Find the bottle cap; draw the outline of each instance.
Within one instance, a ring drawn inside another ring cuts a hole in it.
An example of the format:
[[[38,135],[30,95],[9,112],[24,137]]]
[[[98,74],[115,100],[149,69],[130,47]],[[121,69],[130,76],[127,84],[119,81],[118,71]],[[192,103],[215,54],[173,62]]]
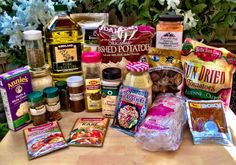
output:
[[[39,30],[27,30],[29,31],[24,31],[23,33],[25,41],[26,40],[37,40],[42,39],[42,32]]]
[[[66,89],[67,86],[67,82],[65,81],[57,81],[55,84],[55,86],[59,89]]]
[[[54,6],[54,10],[57,11],[67,11],[67,5],[59,4],[55,5]]]
[[[89,63],[94,63],[102,61],[101,60],[101,53],[100,52],[92,51],[90,52],[86,52],[82,53],[82,62]]]
[[[43,93],[39,91],[37,91],[30,93],[28,96],[28,101],[33,103],[40,102],[43,98]]]
[[[67,85],[70,87],[78,87],[84,85],[84,82],[82,77],[80,76],[72,76],[68,78],[67,79]]]
[[[58,96],[58,88],[56,87],[48,87],[44,89],[43,92],[46,98],[53,98]]]
[[[129,71],[138,72],[143,72],[148,71],[149,67],[149,65],[145,62],[131,62],[126,65],[126,69]]]
[[[111,68],[105,68],[102,72],[103,78],[109,80],[120,79],[121,77],[121,69],[113,67],[109,67]]]
[[[159,17],[159,21],[176,22],[179,22],[184,20],[184,17],[181,15],[176,15],[165,13],[167,14],[162,15]]]

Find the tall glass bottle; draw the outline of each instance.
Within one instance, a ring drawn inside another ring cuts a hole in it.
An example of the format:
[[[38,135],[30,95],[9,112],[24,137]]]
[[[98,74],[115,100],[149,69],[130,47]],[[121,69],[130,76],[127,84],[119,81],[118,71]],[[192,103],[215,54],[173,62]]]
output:
[[[52,78],[62,78],[66,79],[69,75],[70,76],[78,74],[82,74],[81,63],[82,41],[82,31],[79,25],[78,25],[66,14],[67,6],[65,5],[55,5],[56,16],[51,19],[45,28],[46,45],[48,60],[51,70]]]

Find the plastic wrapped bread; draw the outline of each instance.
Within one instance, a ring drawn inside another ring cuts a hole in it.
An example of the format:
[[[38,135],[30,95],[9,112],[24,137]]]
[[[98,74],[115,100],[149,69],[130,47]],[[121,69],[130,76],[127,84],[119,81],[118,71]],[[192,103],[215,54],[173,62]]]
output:
[[[147,117],[144,120],[139,127],[135,135],[137,142],[141,144],[142,148],[151,151],[174,151],[178,149],[182,142],[183,129],[187,120],[185,110],[185,103],[184,99],[173,95],[174,94],[162,94],[157,97],[149,110]]]

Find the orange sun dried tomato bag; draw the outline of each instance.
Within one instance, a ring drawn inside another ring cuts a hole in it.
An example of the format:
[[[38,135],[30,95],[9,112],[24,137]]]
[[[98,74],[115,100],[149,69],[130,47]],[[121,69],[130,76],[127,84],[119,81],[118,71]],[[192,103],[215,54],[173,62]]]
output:
[[[233,78],[233,74],[235,70],[236,59],[236,55],[233,54],[227,50],[223,48],[217,48],[205,45],[205,44],[195,41],[191,39],[187,38],[184,43],[182,49],[182,54],[181,58],[184,71],[185,82],[184,89],[184,95],[191,99],[212,100],[222,100],[226,109],[229,105],[231,94],[232,84]]]

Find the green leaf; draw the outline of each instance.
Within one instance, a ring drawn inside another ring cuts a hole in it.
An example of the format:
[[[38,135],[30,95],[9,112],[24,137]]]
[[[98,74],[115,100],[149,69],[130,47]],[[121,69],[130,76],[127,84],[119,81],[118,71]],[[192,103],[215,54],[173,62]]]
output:
[[[219,20],[225,16],[225,12],[223,11],[218,12],[215,16],[214,14],[213,18],[209,21],[212,23],[218,22]]]
[[[118,3],[118,7],[119,11],[122,11],[124,4],[124,0],[121,0],[119,4]]]
[[[202,13],[207,6],[206,4],[202,3],[200,4],[199,4],[193,7],[192,9],[193,13],[199,14]]]
[[[117,0],[111,0],[108,5],[109,6],[114,5],[112,4],[116,4]]]
[[[216,33],[215,39],[221,41],[223,43],[225,43],[225,39],[224,35],[223,35],[220,33]]]
[[[229,14],[230,15],[227,15],[225,19],[225,23],[226,23],[231,26],[233,25],[235,21],[235,17],[234,16]]]
[[[142,16],[147,18],[151,18],[150,12],[147,10],[141,13]]]
[[[150,10],[151,11],[156,13],[159,14],[162,12],[155,7],[151,7]]]
[[[185,4],[188,10],[189,8],[189,11],[192,7],[191,2],[190,0],[185,0]]]
[[[222,0],[211,0],[212,3],[215,4],[220,2]]]
[[[135,22],[135,25],[139,25],[148,24],[148,21],[145,19],[141,19],[143,20],[139,20]]]

